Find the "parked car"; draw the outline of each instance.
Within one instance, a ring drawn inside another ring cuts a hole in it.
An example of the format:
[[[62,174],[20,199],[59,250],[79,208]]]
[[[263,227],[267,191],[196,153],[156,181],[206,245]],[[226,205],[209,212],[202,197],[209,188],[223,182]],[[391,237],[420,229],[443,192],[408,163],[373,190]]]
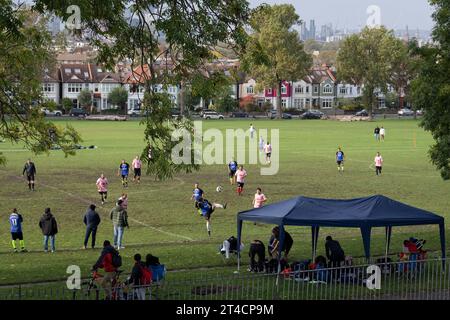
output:
[[[416,115],[418,116],[422,116],[423,114],[423,110],[421,109],[417,110],[416,111]]]
[[[208,109],[202,109],[200,112],[200,116],[203,117],[206,112],[216,112],[214,110]]]
[[[355,116],[366,117],[369,115],[367,111],[364,109],[362,110],[361,110],[355,113]]]
[[[398,111],[398,113],[399,116],[412,116],[414,115],[414,111],[410,109],[406,108],[404,108]]]
[[[240,112],[233,112],[230,117],[235,118],[248,118],[249,116],[249,114],[248,113],[239,111]]]
[[[224,116],[220,114],[215,111],[205,111],[203,114],[203,118],[208,120],[209,119],[224,119]]]
[[[73,117],[86,116],[90,114],[82,108],[72,108],[70,111],[69,115]]]
[[[271,119],[273,119],[277,118],[277,112],[276,110],[272,110],[268,113],[268,117]],[[292,119],[292,115],[288,113],[282,113],[282,119]]]
[[[41,110],[45,115],[46,116],[62,116],[63,112],[60,110],[50,110],[46,108],[42,108]]]
[[[321,119],[324,115],[324,113],[318,110],[308,110],[299,117],[302,119]]]

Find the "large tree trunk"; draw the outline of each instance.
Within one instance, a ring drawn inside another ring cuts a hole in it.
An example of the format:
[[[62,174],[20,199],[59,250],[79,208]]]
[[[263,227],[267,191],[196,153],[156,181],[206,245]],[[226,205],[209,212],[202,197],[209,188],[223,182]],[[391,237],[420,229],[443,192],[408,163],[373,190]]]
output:
[[[282,95],[281,91],[282,87],[282,83],[281,79],[278,83],[277,94],[277,118],[281,119],[282,117]]]

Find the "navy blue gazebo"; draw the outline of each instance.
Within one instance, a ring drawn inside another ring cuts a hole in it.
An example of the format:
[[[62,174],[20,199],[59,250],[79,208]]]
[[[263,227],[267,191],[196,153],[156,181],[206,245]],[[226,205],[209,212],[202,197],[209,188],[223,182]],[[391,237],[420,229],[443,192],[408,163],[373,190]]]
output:
[[[386,233],[386,255],[388,254],[393,226],[434,225],[439,225],[442,258],[445,259],[445,231],[444,218],[433,213],[401,203],[381,195],[377,195],[369,197],[345,200],[339,200],[312,198],[301,196],[262,207],[237,213],[237,231],[238,243],[241,243],[241,237],[243,220],[278,225],[280,229],[279,258],[284,241],[284,229],[285,225],[302,226],[310,226],[312,233],[312,253],[315,258],[318,236],[320,227],[339,227],[360,228],[366,257],[370,259],[371,229],[377,227],[385,227]],[[238,269],[240,265],[240,252],[238,252]]]

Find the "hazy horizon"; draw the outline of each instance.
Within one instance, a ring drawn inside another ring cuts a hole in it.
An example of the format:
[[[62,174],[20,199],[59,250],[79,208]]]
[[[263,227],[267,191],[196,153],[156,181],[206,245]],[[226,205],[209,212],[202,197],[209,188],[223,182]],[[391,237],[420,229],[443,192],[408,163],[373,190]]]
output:
[[[407,25],[412,32],[417,29],[424,30],[430,30],[434,27],[434,22],[431,16],[433,9],[427,0],[343,0],[339,1],[333,0],[322,0],[318,1],[304,0],[248,0],[252,8],[264,3],[273,4],[279,4],[286,3],[294,5],[301,19],[305,21],[309,26],[309,20],[314,19],[316,22],[316,27],[328,23],[332,23],[334,27],[352,29],[359,29],[366,24],[368,16],[366,12],[367,8],[371,5],[376,5],[380,7],[381,11],[381,23],[390,29],[404,30]]]

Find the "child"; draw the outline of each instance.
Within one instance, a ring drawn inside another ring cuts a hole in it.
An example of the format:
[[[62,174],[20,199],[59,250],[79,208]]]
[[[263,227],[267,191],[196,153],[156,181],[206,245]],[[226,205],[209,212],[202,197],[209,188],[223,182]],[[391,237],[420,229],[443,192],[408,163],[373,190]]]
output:
[[[12,246],[15,253],[19,252],[18,251],[16,244],[16,240],[19,240],[20,248],[21,248],[21,252],[28,252],[25,248],[25,243],[23,239],[22,226],[23,219],[22,215],[18,213],[16,208],[14,208],[13,211],[10,216],[9,220],[10,224],[10,228],[12,239]]]

